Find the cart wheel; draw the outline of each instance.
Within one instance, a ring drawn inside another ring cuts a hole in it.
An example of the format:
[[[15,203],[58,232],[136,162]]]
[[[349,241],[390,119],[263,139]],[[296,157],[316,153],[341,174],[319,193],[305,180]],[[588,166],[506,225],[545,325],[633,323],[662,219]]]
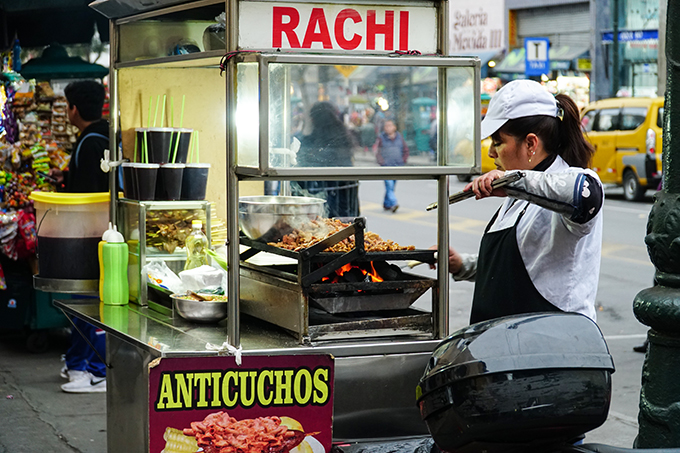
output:
[[[49,346],[49,341],[48,334],[46,330],[40,330],[38,331],[34,331],[30,333],[26,341],[26,347],[29,352],[36,353],[43,353],[47,351]]]

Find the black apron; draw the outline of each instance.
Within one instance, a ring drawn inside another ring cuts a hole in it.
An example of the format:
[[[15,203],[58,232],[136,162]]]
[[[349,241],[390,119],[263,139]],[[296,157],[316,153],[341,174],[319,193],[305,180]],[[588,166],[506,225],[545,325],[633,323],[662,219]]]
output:
[[[528,201],[512,227],[490,233],[488,231],[500,213],[500,208],[486,227],[481,243],[478,258],[475,285],[470,324],[504,316],[527,313],[557,311],[562,311],[549,302],[538,292],[530,278],[526,269],[517,244],[517,226],[529,205]]]

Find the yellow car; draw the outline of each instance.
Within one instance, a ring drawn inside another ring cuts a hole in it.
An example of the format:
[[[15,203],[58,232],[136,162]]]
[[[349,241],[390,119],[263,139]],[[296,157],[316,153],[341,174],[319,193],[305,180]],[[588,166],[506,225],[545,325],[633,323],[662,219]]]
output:
[[[615,98],[602,100],[591,103],[583,110],[581,122],[585,138],[596,148],[591,166],[598,174],[604,184],[614,184],[623,187],[625,200],[634,201],[643,199],[646,190],[656,190],[659,186],[662,174],[662,128],[664,100],[661,96],[656,98]]]
[[[493,159],[488,155],[489,149],[492,141],[490,137],[489,137],[481,141],[481,170],[482,174],[486,173],[492,170],[497,169]],[[472,180],[473,175],[457,175],[458,180],[462,182],[468,182]]]

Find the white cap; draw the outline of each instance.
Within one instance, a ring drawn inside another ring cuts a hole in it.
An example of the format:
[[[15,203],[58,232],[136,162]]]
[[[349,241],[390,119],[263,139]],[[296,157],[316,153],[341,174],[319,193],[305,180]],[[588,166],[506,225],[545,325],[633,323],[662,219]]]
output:
[[[515,80],[502,87],[491,99],[485,118],[481,121],[481,139],[487,138],[500,129],[508,120],[525,117],[539,115],[557,117],[557,104],[555,98],[540,83],[530,80]]]

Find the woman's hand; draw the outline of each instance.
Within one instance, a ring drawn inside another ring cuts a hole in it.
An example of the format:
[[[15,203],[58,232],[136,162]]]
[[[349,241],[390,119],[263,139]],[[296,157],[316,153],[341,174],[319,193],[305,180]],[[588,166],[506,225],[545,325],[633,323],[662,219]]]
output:
[[[492,196],[501,197],[506,197],[506,192],[501,188],[493,189],[491,184],[495,180],[505,176],[505,171],[493,170],[480,176],[466,185],[464,189],[465,191],[472,190],[475,194],[475,198],[479,199]]]
[[[449,273],[453,274],[457,274],[461,270],[462,266],[462,259],[460,255],[451,247],[449,247],[449,253],[448,257],[449,267]],[[436,264],[430,264],[430,269],[436,269]],[[430,249],[435,249],[438,247],[433,245]]]

